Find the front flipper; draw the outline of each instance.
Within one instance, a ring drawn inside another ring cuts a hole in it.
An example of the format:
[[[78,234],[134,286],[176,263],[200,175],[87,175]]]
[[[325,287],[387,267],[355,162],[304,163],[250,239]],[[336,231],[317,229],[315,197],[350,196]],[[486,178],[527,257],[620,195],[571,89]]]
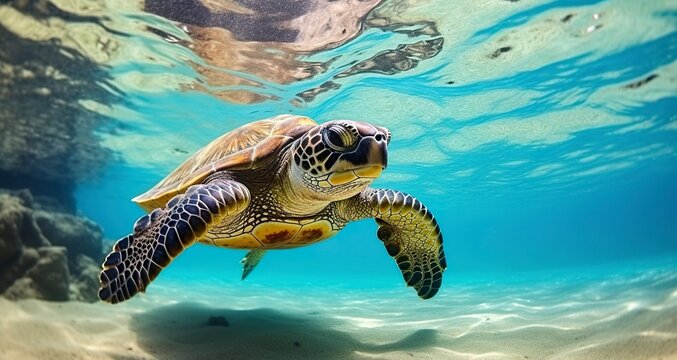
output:
[[[265,250],[256,249],[248,252],[245,256],[240,262],[243,266],[243,270],[241,280],[245,280],[247,276],[251,273],[258,264],[262,258],[265,254]]]
[[[442,275],[447,266],[443,248],[443,241],[440,229],[433,215],[419,200],[408,194],[392,190],[381,190],[368,189],[358,195],[345,201],[339,209],[346,219],[353,220],[368,217],[374,217],[379,227],[377,233],[378,238],[383,241],[389,255],[395,259],[408,286],[413,286],[420,298],[427,299],[433,297],[441,287]]]
[[[171,199],[165,208],[158,209],[138,219],[135,224],[133,233],[123,238],[117,242],[103,264],[103,269],[100,275],[100,288],[98,294],[101,300],[112,303],[117,303],[128,299],[139,292],[144,292],[146,288],[169,263],[184,250],[198,239],[212,226],[221,222],[224,217],[233,215],[245,209],[250,201],[249,192],[245,186],[237,182],[228,180],[216,180],[207,184],[191,186],[185,194],[178,195]]]

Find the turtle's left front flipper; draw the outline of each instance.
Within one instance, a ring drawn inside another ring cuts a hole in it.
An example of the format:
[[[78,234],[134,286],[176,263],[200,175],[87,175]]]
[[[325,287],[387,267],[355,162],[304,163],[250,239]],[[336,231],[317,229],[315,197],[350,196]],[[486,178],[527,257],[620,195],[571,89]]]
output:
[[[389,255],[395,259],[407,285],[414,287],[419,297],[426,299],[433,297],[441,287],[442,275],[447,266],[443,249],[443,241],[440,229],[431,212],[417,199],[410,195],[399,191],[379,189],[367,189],[360,194],[343,202],[338,209],[342,216],[348,220],[355,220],[368,217],[374,217],[379,227],[377,233],[378,238],[383,242]]]

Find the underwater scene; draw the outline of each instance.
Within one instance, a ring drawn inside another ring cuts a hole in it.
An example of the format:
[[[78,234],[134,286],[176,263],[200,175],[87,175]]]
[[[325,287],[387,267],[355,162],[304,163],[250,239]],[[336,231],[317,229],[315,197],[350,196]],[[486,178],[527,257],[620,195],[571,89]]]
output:
[[[0,2],[0,359],[677,359],[677,1],[665,0],[11,0]]]

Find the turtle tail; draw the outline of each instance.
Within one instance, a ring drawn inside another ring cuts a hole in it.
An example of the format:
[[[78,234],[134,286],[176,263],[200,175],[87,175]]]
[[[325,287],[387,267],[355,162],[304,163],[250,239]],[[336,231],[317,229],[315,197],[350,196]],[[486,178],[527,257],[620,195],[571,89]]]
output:
[[[138,219],[135,223],[133,233],[117,241],[112,250],[103,263],[100,278],[99,298],[105,302],[116,303],[127,300],[139,292],[144,292],[147,286],[157,277],[161,270],[167,267],[175,257],[201,237],[212,225],[218,223],[226,216],[240,210],[242,204],[246,204],[249,198],[248,191],[241,184],[231,181],[192,186],[185,194],[176,196],[168,202],[167,207],[158,209]]]

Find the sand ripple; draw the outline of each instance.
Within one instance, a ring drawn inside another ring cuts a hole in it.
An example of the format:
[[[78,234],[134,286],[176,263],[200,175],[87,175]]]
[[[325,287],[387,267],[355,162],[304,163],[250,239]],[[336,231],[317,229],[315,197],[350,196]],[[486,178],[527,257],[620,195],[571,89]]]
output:
[[[521,279],[515,282],[479,279],[463,284],[449,284],[433,301],[422,301],[410,295],[410,290],[395,286],[388,290],[310,284],[283,286],[229,282],[224,279],[196,278],[160,279],[147,294],[120,305],[27,301],[11,302],[0,298],[0,359],[220,359],[412,359],[662,359],[677,358],[677,268],[671,263],[663,266],[641,267],[621,273],[616,270],[586,276],[559,274]],[[224,316],[228,321],[229,327],[207,326],[209,316]]]

